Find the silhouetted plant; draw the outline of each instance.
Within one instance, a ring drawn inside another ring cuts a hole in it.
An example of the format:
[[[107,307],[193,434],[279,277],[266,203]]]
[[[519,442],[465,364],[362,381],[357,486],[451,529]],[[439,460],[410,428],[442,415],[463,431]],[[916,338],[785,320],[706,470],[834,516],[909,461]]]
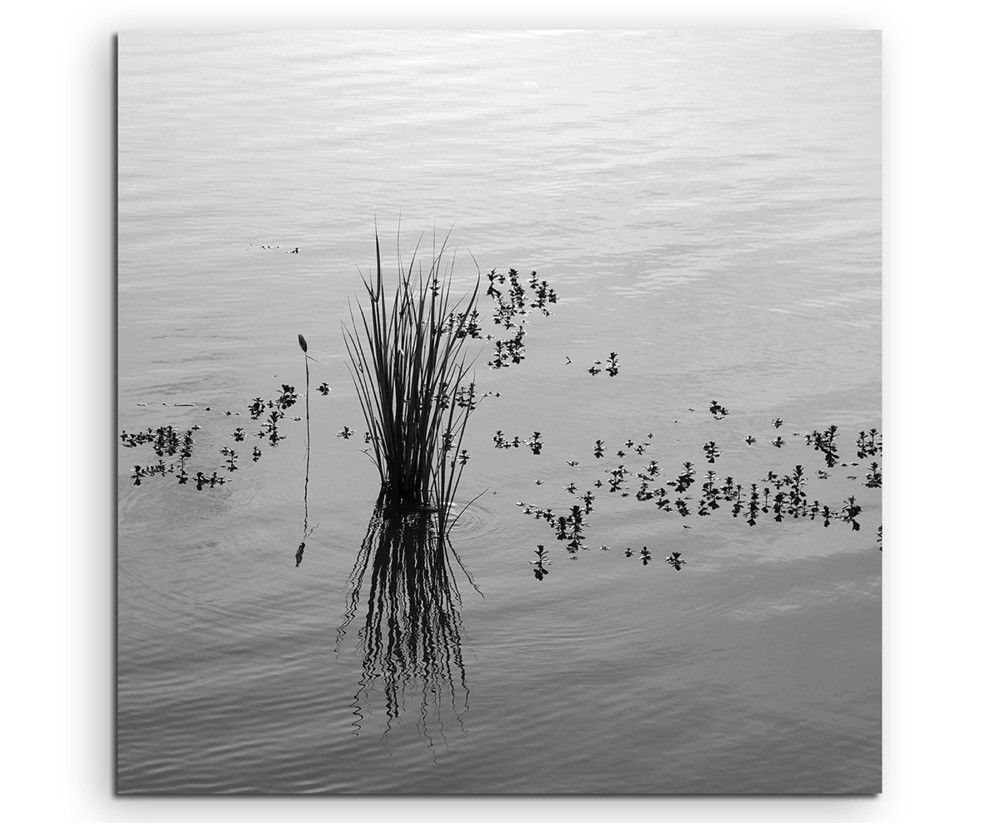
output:
[[[473,362],[465,353],[470,318],[475,310],[479,279],[468,295],[456,300],[452,295],[454,260],[444,262],[448,237],[434,253],[427,273],[417,263],[418,243],[405,269],[400,259],[394,290],[386,285],[377,231],[375,275],[363,279],[368,304],[357,301],[358,316],[351,309],[352,325],[344,334],[351,357],[352,378],[371,437],[373,460],[379,472],[384,496],[389,503],[413,509],[436,509],[443,525],[466,464],[456,459],[474,403],[469,401],[469,389],[464,384]]]

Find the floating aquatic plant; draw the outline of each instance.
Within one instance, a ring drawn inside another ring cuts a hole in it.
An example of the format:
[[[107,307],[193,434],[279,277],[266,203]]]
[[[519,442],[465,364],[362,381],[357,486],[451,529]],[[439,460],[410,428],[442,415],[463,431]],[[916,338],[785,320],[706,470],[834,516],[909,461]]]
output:
[[[666,558],[666,562],[668,563],[677,571],[681,571],[681,566],[687,564],[686,560],[681,559],[681,553],[674,551]]]
[[[777,523],[792,520],[820,521],[825,528],[835,521],[845,522],[855,533],[861,531],[862,506],[853,495],[839,505],[825,505],[807,495],[807,471],[804,465],[796,464],[788,474],[780,474],[772,469],[756,483],[741,484],[731,476],[722,477],[711,467],[706,471],[699,496],[687,495],[695,486],[696,471],[693,462],[685,462],[681,474],[654,489],[662,472],[658,460],[652,459],[642,468],[633,469],[623,464],[602,470],[608,479],[568,484],[564,489],[584,506],[573,506],[568,515],[555,515],[552,510],[528,503],[517,502],[524,514],[546,521],[555,531],[558,540],[565,541],[571,559],[576,559],[578,550],[588,548],[582,542],[587,524],[583,517],[594,512],[596,498],[591,488],[607,488],[609,492],[641,502],[653,502],[660,511],[688,518],[694,513],[703,518],[721,510],[753,527],[765,516]],[[822,453],[827,467],[836,466],[838,427],[832,424],[826,430],[807,433],[791,432],[788,442],[780,435],[770,442],[779,447],[796,443],[794,438]],[[858,434],[858,455],[881,454],[881,436],[875,428]],[[879,461],[872,461],[862,487],[881,488],[882,470]],[[630,438],[623,443],[625,449],[641,455],[655,437],[651,431],[643,443]],[[715,440],[702,446],[707,464],[716,464],[722,455]],[[677,570],[688,562],[675,551],[664,559]],[[722,406],[715,400],[709,410],[716,417],[725,417]],[[595,441],[594,458],[601,458],[605,452],[604,441]],[[493,440],[498,447],[510,447],[500,431]],[[629,476],[642,483],[631,492],[625,482]],[[820,479],[830,479],[831,471],[819,468],[815,475]],[[579,461],[569,460],[565,464],[579,472]],[[859,466],[857,462],[840,462],[840,467]],[[778,418],[772,421],[773,428],[781,428],[782,421]],[[847,474],[844,479],[858,482],[858,476]],[[692,529],[689,524],[681,524],[682,529]],[[756,442],[751,434],[745,442]],[[619,450],[618,455],[625,456],[627,451]],[[633,553],[626,547],[626,558]],[[875,546],[881,550],[879,539]]]
[[[532,561],[533,573],[537,580],[543,580],[545,575],[549,573],[546,567],[548,563],[548,554],[543,544],[538,544],[535,552],[536,560]]]
[[[617,376],[619,372],[619,366],[617,354],[616,352],[611,352],[608,359],[604,370],[612,377]]]

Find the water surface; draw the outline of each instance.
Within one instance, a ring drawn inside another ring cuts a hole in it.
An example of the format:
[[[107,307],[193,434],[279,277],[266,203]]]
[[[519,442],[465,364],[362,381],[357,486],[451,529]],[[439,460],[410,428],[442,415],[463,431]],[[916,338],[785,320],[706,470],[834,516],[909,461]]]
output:
[[[248,426],[248,400],[303,381],[299,331],[309,339],[313,386],[327,380],[331,395],[311,394],[310,532],[303,556],[304,424],[288,421],[284,441],[253,465],[246,442],[230,484],[200,492],[167,478],[131,484],[134,450],[119,450],[118,783],[122,792],[873,792],[880,786],[880,496],[840,468],[820,481],[821,456],[798,441],[775,450],[772,418],[783,417],[785,435],[840,425],[848,461],[857,430],[880,426],[880,45],[870,33],[374,33],[333,31],[253,34],[123,34],[119,43],[119,416],[121,428],[201,425],[197,439],[211,465],[236,426]],[[466,444],[472,454],[461,502],[486,489],[451,535],[483,598],[461,576],[448,677],[411,681],[395,719],[380,680],[365,669],[365,602],[341,635],[351,583],[377,494],[376,472],[361,452],[362,419],[348,377],[340,325],[373,255],[373,215],[383,230],[411,251],[420,232],[453,230],[457,277],[470,284],[476,268],[537,270],[561,295],[551,318],[531,317],[524,364],[476,373],[481,389],[500,391],[477,411]],[[752,529],[727,514],[681,519],[638,501],[599,494],[585,550],[572,559],[544,524],[522,514],[517,501],[568,508],[565,484],[602,476],[590,449],[598,437],[613,447],[653,432],[649,452],[672,477],[688,459],[704,474],[703,443],[714,439],[723,452],[717,471],[748,481],[804,464],[813,493],[836,505],[854,493],[862,503],[861,527],[764,520]],[[543,454],[492,448],[495,430],[545,436]],[[617,351],[621,375],[590,377],[585,367]],[[539,542],[550,551],[549,574],[537,581],[530,566]],[[624,546],[650,546],[653,562],[625,557]],[[716,398],[732,412],[717,422],[706,410]],[[672,550],[688,561],[679,573],[663,561]],[[360,433],[348,441],[333,436],[345,424]]]

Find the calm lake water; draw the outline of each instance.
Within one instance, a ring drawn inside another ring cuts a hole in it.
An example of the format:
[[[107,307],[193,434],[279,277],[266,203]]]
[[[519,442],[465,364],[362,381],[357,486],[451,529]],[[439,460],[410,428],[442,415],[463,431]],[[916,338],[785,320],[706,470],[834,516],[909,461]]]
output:
[[[818,476],[823,456],[792,434],[839,425],[842,460],[856,462],[854,438],[880,422],[880,41],[873,33],[331,32],[123,35],[119,42],[119,425],[126,430],[199,424],[193,465],[227,475],[228,484],[200,492],[169,477],[131,481],[132,465],[155,461],[148,449],[120,448],[118,578],[118,787],[123,792],[685,793],[698,792],[874,792],[881,786],[879,490],[864,487],[866,461]],[[373,258],[374,215],[394,254],[397,220],[403,253],[452,227],[458,279],[471,284],[476,268],[537,270],[560,294],[551,317],[530,316],[525,363],[504,370],[477,369],[479,388],[501,392],[476,411],[465,444],[472,454],[459,502],[486,490],[452,532],[452,543],[483,596],[460,573],[449,642],[426,652],[427,674],[401,683],[399,716],[388,713],[384,674],[365,665],[367,589],[347,626],[349,582],[377,495],[377,474],[362,452],[363,423],[347,370],[341,324]],[[709,467],[747,484],[804,465],[810,496],[839,508],[850,494],[863,506],[858,532],[845,523],[762,518],[754,528],[727,512],[685,518],[599,487],[585,550],[571,557],[544,522],[524,515],[517,501],[568,510],[568,483],[585,486],[620,462],[638,469],[654,457],[669,480],[692,460],[699,488]],[[305,427],[289,417],[275,449],[256,439],[246,404],[304,380],[298,332],[313,353],[308,537],[299,567],[294,560],[304,532]],[[543,432],[544,451],[492,448],[498,428],[510,436]],[[615,350],[621,374],[590,376],[586,368]],[[531,564],[540,542],[550,554],[549,574],[536,581]],[[614,456],[628,438],[651,442],[646,455]],[[223,472],[221,447],[239,451],[239,471]],[[708,466],[701,446],[713,439],[723,455]],[[732,412],[718,421],[707,410],[714,399]],[[673,550],[688,562],[678,572],[664,560]],[[596,438],[610,445],[608,458],[593,458]],[[239,425],[252,434],[239,444],[230,435]],[[351,440],[334,437],[344,425],[359,431]]]

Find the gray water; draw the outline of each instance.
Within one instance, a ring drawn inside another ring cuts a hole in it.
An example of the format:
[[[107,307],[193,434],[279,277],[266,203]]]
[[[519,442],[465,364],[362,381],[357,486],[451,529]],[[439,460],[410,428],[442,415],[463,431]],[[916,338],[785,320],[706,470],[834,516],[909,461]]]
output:
[[[880,426],[880,42],[875,33],[278,32],[263,34],[122,34],[119,43],[119,424],[122,429],[197,425],[200,467],[221,470],[220,447],[236,445],[240,467],[224,486],[200,491],[169,478],[129,479],[139,451],[120,447],[118,577],[118,787],[127,793],[156,792],[874,792],[880,788],[880,490],[864,487],[865,467],[837,467],[821,480],[822,456],[793,434],[839,425],[843,460],[852,462],[857,431]],[[363,664],[367,593],[344,629],[349,580],[377,496],[378,476],[362,451],[363,423],[347,370],[340,324],[374,257],[374,216],[394,258],[398,224],[403,254],[452,228],[458,281],[471,284],[476,268],[537,270],[560,294],[551,317],[530,316],[525,362],[509,369],[477,368],[479,389],[501,392],[477,409],[465,443],[472,456],[458,502],[483,492],[452,532],[453,545],[483,596],[456,570],[461,598],[446,676],[410,679],[397,717],[389,717],[383,679]],[[726,512],[685,518],[599,489],[585,550],[570,556],[545,523],[525,516],[517,502],[567,509],[569,482],[585,485],[619,462],[639,467],[657,458],[669,480],[691,459],[701,482],[708,467],[747,483],[804,465],[810,496],[837,507],[854,494],[863,508],[857,533],[844,523],[762,518],[753,528]],[[304,532],[305,427],[291,419],[257,464],[229,435],[239,425],[254,433],[246,403],[287,383],[303,390],[300,332],[310,341],[312,387],[328,381],[330,396],[310,392],[309,532],[300,566],[294,560]],[[545,436],[542,454],[492,448],[497,431]],[[624,440],[654,434],[645,456],[615,457]],[[585,368],[615,350],[621,374],[590,376]],[[540,542],[550,554],[549,574],[536,581],[531,564]],[[724,453],[715,467],[706,465],[701,446],[712,439]],[[624,550],[646,545],[654,557],[647,566]],[[718,421],[707,412],[716,398],[732,413]],[[688,562],[678,572],[663,560],[674,550]],[[591,454],[598,437],[612,449],[602,461]],[[349,441],[333,435],[345,425],[359,432]]]

